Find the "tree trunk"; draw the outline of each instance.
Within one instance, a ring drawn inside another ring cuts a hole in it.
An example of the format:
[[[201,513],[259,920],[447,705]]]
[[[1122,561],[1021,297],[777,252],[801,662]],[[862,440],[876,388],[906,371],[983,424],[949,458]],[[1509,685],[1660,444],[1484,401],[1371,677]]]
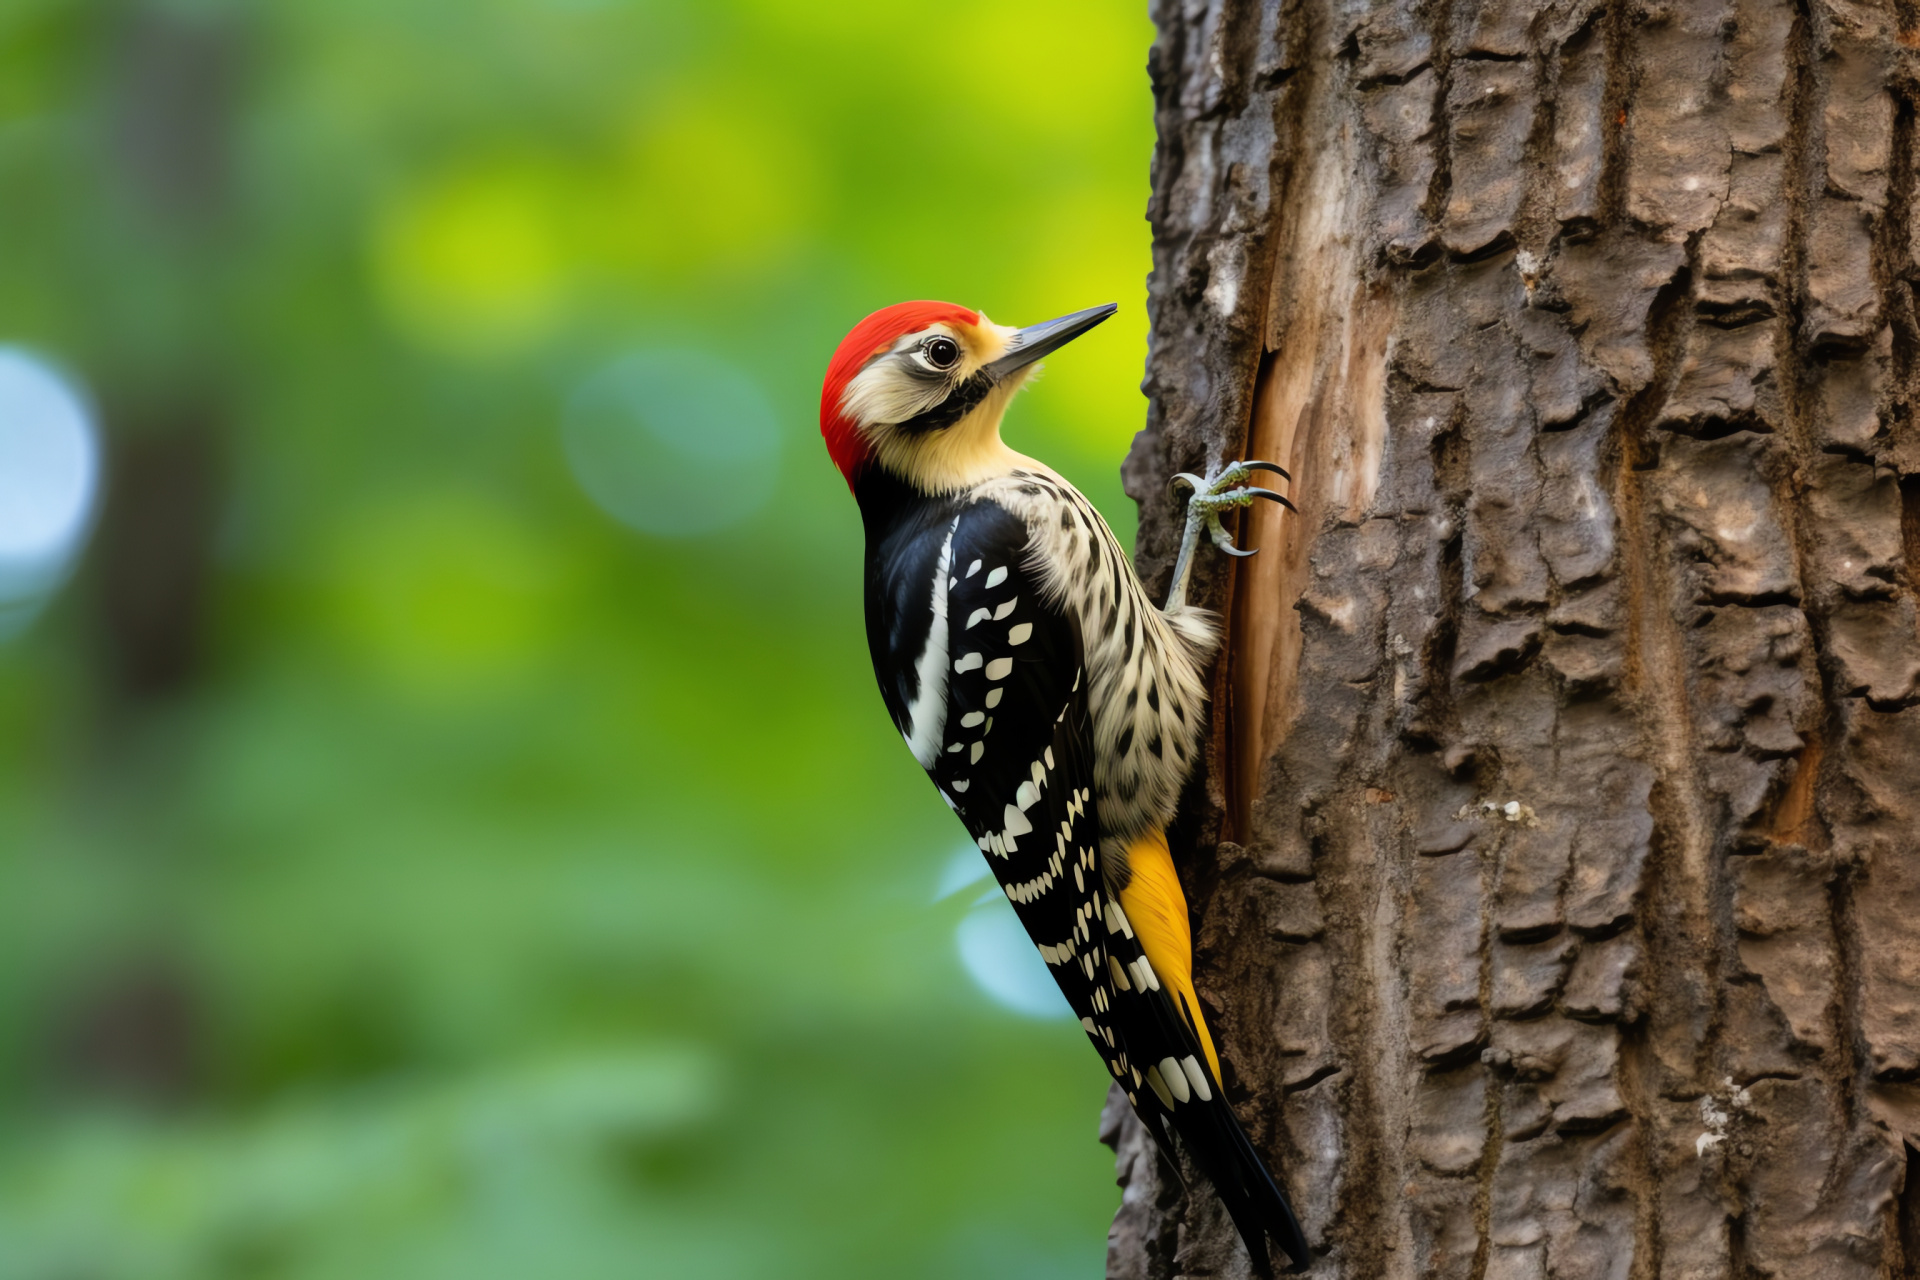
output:
[[[1178,526],[1165,477],[1244,455],[1288,466],[1298,517],[1260,505],[1239,531],[1255,559],[1203,562],[1194,594],[1226,615],[1212,757],[1176,835],[1195,921],[1199,973],[1238,1110],[1297,1202],[1323,1277],[1802,1278],[1920,1276],[1920,1187],[1905,1143],[1920,1142],[1920,435],[1915,423],[1914,4],[1708,0],[1679,5],[1158,0],[1150,417],[1125,470],[1141,509],[1141,570],[1164,585]],[[1121,1107],[1108,1109],[1125,1195],[1110,1246],[1111,1277],[1242,1276],[1246,1257],[1211,1191],[1182,1192]]]

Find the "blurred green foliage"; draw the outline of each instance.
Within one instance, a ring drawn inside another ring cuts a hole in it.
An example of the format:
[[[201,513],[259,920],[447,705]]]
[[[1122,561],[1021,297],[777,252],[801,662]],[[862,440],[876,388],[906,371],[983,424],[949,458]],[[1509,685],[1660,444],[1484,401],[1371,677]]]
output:
[[[872,687],[860,618],[858,514],[816,440],[819,373],[841,334],[866,311],[905,297],[949,297],[1016,324],[1115,299],[1122,314],[1068,350],[1013,410],[1008,438],[1075,479],[1127,534],[1116,468],[1140,419],[1151,119],[1144,6],[996,0],[946,8],[867,0],[274,0],[10,0],[0,7],[0,334],[68,368],[101,405],[113,492],[90,559],[33,629],[0,644],[0,1277],[1094,1277],[1116,1192],[1093,1130],[1105,1076],[1070,1022],[1027,1021],[989,1001],[958,961],[953,931],[976,893],[934,901],[934,883],[964,836],[897,741]],[[102,622],[143,569],[102,569],[117,505],[166,481],[168,438],[211,439],[203,576],[186,673],[144,686],[123,676],[142,632]],[[662,350],[732,372],[732,395],[767,404],[778,434],[741,459],[664,436],[602,473],[563,444],[569,407],[601,370]],[[722,501],[748,471],[773,479],[719,530],[644,533],[594,501],[626,471]]]

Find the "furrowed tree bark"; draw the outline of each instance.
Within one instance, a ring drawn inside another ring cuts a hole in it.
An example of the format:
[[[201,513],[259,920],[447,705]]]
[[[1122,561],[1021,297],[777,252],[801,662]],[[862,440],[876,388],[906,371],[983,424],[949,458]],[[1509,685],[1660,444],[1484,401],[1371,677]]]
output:
[[[1164,585],[1180,515],[1165,478],[1248,456],[1288,466],[1298,517],[1261,504],[1239,528],[1251,561],[1204,560],[1194,594],[1226,615],[1211,757],[1175,837],[1195,921],[1199,973],[1238,1109],[1296,1200],[1324,1277],[1788,1278],[1920,1276],[1920,971],[1920,432],[1916,424],[1915,5],[1763,0],[1531,5],[1511,0],[1157,0],[1150,417],[1124,472],[1142,511],[1139,566]],[[1120,1105],[1108,1110],[1124,1193],[1108,1256],[1115,1280],[1247,1275],[1245,1254],[1211,1192],[1183,1193]]]

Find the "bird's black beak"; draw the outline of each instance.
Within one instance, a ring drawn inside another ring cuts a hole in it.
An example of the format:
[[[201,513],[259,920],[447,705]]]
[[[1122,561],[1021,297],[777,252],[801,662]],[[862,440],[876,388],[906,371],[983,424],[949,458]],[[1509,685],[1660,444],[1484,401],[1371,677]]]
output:
[[[1099,324],[1117,311],[1117,304],[1111,303],[1073,313],[1016,331],[1012,336],[1006,353],[984,366],[995,378],[1001,378],[1038,360]]]

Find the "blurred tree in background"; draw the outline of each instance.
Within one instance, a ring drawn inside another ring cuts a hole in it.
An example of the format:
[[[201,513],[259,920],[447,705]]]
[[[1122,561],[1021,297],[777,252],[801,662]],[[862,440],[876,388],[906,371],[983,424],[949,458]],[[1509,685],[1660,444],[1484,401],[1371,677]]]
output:
[[[814,440],[819,376],[832,345],[860,314],[905,296],[950,297],[1020,323],[1113,298],[1123,317],[1086,338],[1013,411],[1010,438],[1059,467],[1129,531],[1116,466],[1141,418],[1151,26],[1135,8],[994,0],[960,9],[782,0],[287,0],[272,4],[13,0],[0,9],[0,338],[19,367],[61,373],[98,414],[105,476],[72,581],[7,573],[5,532],[32,503],[27,471],[1,478],[0,685],[0,1277],[1094,1276],[1115,1191],[1093,1128],[1104,1078],[1004,941],[1012,916],[949,868],[961,835],[890,730],[865,667],[856,510]]]

